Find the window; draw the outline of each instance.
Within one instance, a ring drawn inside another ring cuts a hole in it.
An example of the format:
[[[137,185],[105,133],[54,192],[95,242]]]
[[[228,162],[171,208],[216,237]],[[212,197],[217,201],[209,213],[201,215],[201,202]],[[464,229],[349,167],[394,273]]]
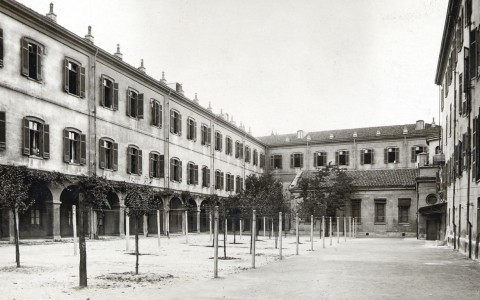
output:
[[[192,185],[197,185],[198,183],[198,165],[196,165],[192,162],[189,162],[187,165],[187,184]]]
[[[210,187],[210,171],[207,166],[203,166],[202,169],[202,187]]]
[[[210,145],[211,143],[211,130],[207,125],[203,124],[201,126],[201,144],[204,145]]]
[[[226,138],[226,154],[232,156],[233,152],[233,147],[232,140],[228,135]]]
[[[243,178],[240,176],[236,176],[236,193],[241,193],[243,190]]]
[[[409,221],[408,217],[409,213],[410,203],[411,203],[411,199],[398,199],[398,217],[399,223],[408,223]]]
[[[339,150],[341,151],[336,151],[336,165],[343,166],[348,166],[349,164],[349,151],[345,150]]]
[[[290,168],[303,168],[303,153],[292,153],[290,157]]]
[[[0,150],[5,150],[6,148],[6,112],[4,111],[0,111]]]
[[[476,38],[478,34],[477,32],[478,30],[477,29],[473,29],[470,33],[470,45],[468,58],[469,66],[469,79],[471,79],[477,77],[477,68],[478,66],[477,61],[478,57],[477,48],[477,42]]]
[[[118,83],[115,83],[113,79],[110,78],[105,75],[101,75],[100,100],[100,105],[106,108],[108,108],[114,110],[118,110]]]
[[[37,208],[33,207],[30,209],[31,225],[40,225],[41,223],[40,214],[40,210]]]
[[[197,137],[197,124],[193,118],[188,118],[187,121],[187,139],[190,140],[196,141]]]
[[[360,150],[360,163],[361,165],[368,164],[374,164],[374,153],[373,149],[364,149]]]
[[[38,43],[31,40],[27,38],[23,38],[21,44],[22,42],[22,74],[28,78],[39,81],[43,80],[42,79],[42,70],[41,65],[43,50],[43,46]]]
[[[69,58],[65,58],[64,63],[65,67],[64,68],[64,88],[67,93],[78,96],[84,99],[85,95],[85,68],[81,66],[82,65],[77,62]]]
[[[386,199],[375,199],[375,223],[385,223],[385,213]]]
[[[25,117],[24,120],[24,129],[23,150],[23,154],[27,156],[41,157],[47,159],[50,157],[49,152],[49,125],[46,124],[40,119],[32,117]]]
[[[434,194],[429,194],[426,198],[426,203],[431,205],[436,204],[438,200],[436,195]]]
[[[222,134],[218,131],[216,131],[215,134],[215,150],[218,151],[222,151],[222,145],[223,147],[222,138]]]
[[[118,169],[118,143],[114,143],[114,140],[104,138],[99,140],[99,167],[102,169],[117,171]]]
[[[327,153],[325,152],[315,152],[313,155],[313,166],[316,167],[323,167],[327,165]]]
[[[234,175],[232,175],[228,173],[226,175],[226,191],[234,191],[234,179],[235,181]]]
[[[151,99],[151,114],[152,112],[151,121],[151,125],[157,127],[161,128],[162,126],[162,119],[163,113],[162,106],[159,101],[155,100],[156,99]]]
[[[384,149],[384,162],[385,164],[392,163],[399,163],[399,148],[397,147],[388,147]]]
[[[182,118],[180,113],[177,111],[172,109],[171,111],[170,118],[170,132],[173,134],[181,135],[182,128],[181,122]]]
[[[253,151],[253,165],[256,165],[254,166],[258,165],[258,152],[255,148]]]
[[[86,135],[82,134],[79,130],[67,128],[63,130],[64,136],[64,162],[69,163],[85,165],[86,163]]]
[[[139,150],[137,146],[131,145],[127,147],[127,172],[128,174],[132,174],[141,175],[142,173],[142,150]]]
[[[276,155],[271,155],[270,164],[271,169],[282,169],[282,155],[278,154],[274,154]]]
[[[150,177],[153,178],[164,178],[164,167],[165,169],[164,162],[164,155],[160,155],[160,154],[155,152],[151,152],[149,155],[149,161]]]
[[[4,50],[3,43],[3,30],[4,29],[0,28],[0,68],[3,67]]]
[[[415,146],[411,147],[411,162],[413,163],[417,162],[417,158],[418,154],[422,153],[426,153],[428,152],[428,148],[425,146]]]
[[[251,151],[250,147],[246,146],[245,147],[245,161],[246,163],[250,163],[251,161]]]
[[[352,199],[351,202],[351,216],[355,218],[357,223],[360,224],[361,222],[361,199]]]
[[[459,92],[458,96],[459,98],[459,102],[458,100],[459,107],[458,111],[459,115],[466,114],[466,111],[464,114],[463,109],[464,108],[466,108],[466,104],[462,101],[464,101],[463,94],[463,75],[461,72],[459,75],[459,83],[458,81],[459,87]]]
[[[215,189],[218,190],[223,190],[224,188],[224,173],[219,170],[216,170],[215,173]]]
[[[243,144],[238,141],[236,141],[235,144],[235,158],[242,159],[243,159]]]
[[[144,117],[144,94],[140,94],[136,91],[130,88],[127,91],[127,116],[137,119],[143,119]]]
[[[171,158],[170,161],[170,180],[176,182],[182,182],[182,162],[177,158]]]
[[[260,165],[259,163],[260,168],[263,168],[261,169],[265,168],[265,155],[264,153],[260,153]]]

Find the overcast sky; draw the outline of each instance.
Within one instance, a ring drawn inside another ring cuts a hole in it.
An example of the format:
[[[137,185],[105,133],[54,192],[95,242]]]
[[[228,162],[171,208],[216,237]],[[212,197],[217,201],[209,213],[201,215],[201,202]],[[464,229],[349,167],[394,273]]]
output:
[[[310,131],[413,123],[420,118],[430,123],[434,116],[438,125],[438,87],[433,83],[448,1],[444,0],[192,0],[18,0],[43,15],[48,11],[49,3],[53,1],[58,23],[78,35],[85,36],[88,25],[92,26],[96,45],[112,53],[116,52],[116,44],[120,43],[124,61],[137,67],[143,57],[149,75],[160,79],[163,70],[166,74],[167,82],[182,82],[186,97],[193,98],[196,91],[201,105],[207,107],[210,101],[215,113],[223,112],[232,115],[237,123],[243,122],[256,137],[272,133],[292,133],[299,129]]]

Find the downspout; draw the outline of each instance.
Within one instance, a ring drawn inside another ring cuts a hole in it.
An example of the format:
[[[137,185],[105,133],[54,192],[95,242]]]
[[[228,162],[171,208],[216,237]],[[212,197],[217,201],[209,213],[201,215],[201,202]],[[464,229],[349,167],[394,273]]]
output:
[[[165,175],[164,188],[165,189],[169,190],[170,188],[170,155],[169,151],[170,141],[170,131],[169,129],[172,124],[170,124],[170,107],[169,109],[171,90],[169,90],[169,92],[167,96],[164,100],[164,106],[165,108],[164,113],[168,116],[164,118],[165,120],[164,132],[165,142],[165,146],[167,147],[164,147],[165,153],[165,157],[164,162],[167,166],[167,171]]]
[[[471,177],[471,148],[470,144],[471,138],[471,111],[472,106],[471,87],[469,87],[467,95],[468,99],[467,103],[470,103],[470,107],[468,107],[468,125],[467,129],[468,141],[468,146],[466,149],[466,155],[468,159],[467,170],[467,213],[466,211],[467,216],[468,236],[469,236],[468,247],[468,256],[471,260],[472,256],[471,246],[472,242],[472,225],[470,221],[470,199]],[[469,38],[469,45],[470,41],[471,22],[469,22],[469,28],[468,32]],[[469,84],[471,84],[471,79],[469,78]],[[479,42],[477,40],[477,48]],[[471,66],[465,66],[469,68]],[[471,74],[468,75],[471,76]]]
[[[454,103],[453,122],[453,133],[454,159],[453,186],[453,193],[452,197],[453,215],[454,237],[454,251],[457,247],[457,234],[456,229],[457,227],[455,223],[455,206],[456,184],[456,176],[458,168],[455,161],[456,157],[456,126],[457,122],[456,113],[456,97],[454,93],[454,98],[453,105]],[[454,88],[456,84],[456,76],[454,76]]]
[[[418,179],[416,181],[416,200],[417,204],[416,213],[416,235],[417,241],[419,238],[419,212],[418,214],[419,208],[419,186]],[[419,174],[420,176],[420,171]]]
[[[97,95],[96,88],[97,87],[96,80],[96,61],[99,49],[100,48],[96,47],[96,51],[92,68],[93,68],[93,119],[94,125],[93,123],[94,129],[94,141],[93,145],[95,145],[93,150],[93,154],[94,162],[89,164],[89,171],[90,175],[92,172],[95,176],[97,173],[97,169],[96,165],[97,159],[96,143],[97,139],[97,127],[96,106],[97,101],[96,96]],[[90,119],[90,113],[91,113],[89,108],[89,121]],[[93,167],[93,172],[92,171],[92,165]],[[92,143],[89,144],[92,145]]]

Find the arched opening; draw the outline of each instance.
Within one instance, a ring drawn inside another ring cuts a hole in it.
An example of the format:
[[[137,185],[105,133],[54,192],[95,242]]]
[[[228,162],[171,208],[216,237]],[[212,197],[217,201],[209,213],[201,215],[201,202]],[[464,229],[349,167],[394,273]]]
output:
[[[157,217],[157,211],[153,211],[148,214],[148,231],[149,233],[158,234]],[[154,196],[157,198],[156,201],[159,205],[158,209],[160,210],[160,225],[161,227],[163,223],[163,201],[160,196]],[[162,228],[160,227],[160,231],[162,231]]]
[[[19,214],[19,234],[20,238],[43,238],[53,235],[53,210],[52,195],[48,187],[45,185],[33,184],[28,193],[28,197],[27,204],[31,205],[23,214]]]
[[[194,199],[192,198],[191,198],[187,200],[186,204],[188,212],[188,231],[191,232],[196,231],[197,227],[197,221],[196,223],[197,217],[197,205]]]
[[[107,198],[110,208],[104,207],[104,210],[97,210],[97,229],[98,235],[110,236],[113,235],[119,235],[120,233],[119,222],[120,224],[120,202],[118,197],[116,193],[110,192],[107,196]]]
[[[184,211],[183,205],[181,200],[179,198],[175,197],[170,200],[169,222],[169,228],[170,233],[182,232],[182,215]]]
[[[129,234],[134,236],[135,232],[135,225],[136,221],[134,217],[129,217]],[[137,229],[138,234],[143,234],[143,216],[142,216],[138,218],[138,225]],[[125,204],[127,205],[129,196],[130,197],[142,197],[142,196],[136,193],[132,193],[128,195],[127,195],[125,199]],[[125,220],[124,229],[126,233],[127,222],[126,221],[128,216],[125,210],[124,214]]]
[[[200,209],[201,213],[200,214],[200,219],[201,217],[200,224],[200,231],[203,232],[209,232],[210,228],[210,213],[211,209],[210,202],[209,200],[204,200],[201,202]],[[213,221],[213,214],[212,217],[212,223]]]
[[[72,206],[75,205],[76,207],[76,217],[77,231],[79,227],[79,220],[78,195],[79,195],[77,186],[72,185],[64,189],[61,194],[60,199],[61,203],[60,208],[60,233],[62,237],[73,237],[73,215]],[[84,214],[84,227],[83,225],[84,234],[87,235],[90,233],[89,226],[89,211],[85,209]]]

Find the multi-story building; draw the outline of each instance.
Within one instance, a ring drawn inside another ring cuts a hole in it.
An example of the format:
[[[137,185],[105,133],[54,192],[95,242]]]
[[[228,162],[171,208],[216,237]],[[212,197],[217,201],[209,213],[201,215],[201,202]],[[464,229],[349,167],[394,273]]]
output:
[[[480,49],[478,45],[480,38],[480,0],[450,0],[448,5],[435,78],[435,82],[439,87],[440,97],[440,113],[443,130],[441,136],[441,149],[444,155],[446,163],[442,170],[442,187],[448,204],[447,211],[447,241],[455,248],[465,253],[470,257],[478,258],[480,223],[480,195],[479,191],[480,169],[480,116],[479,112],[480,104]]]

